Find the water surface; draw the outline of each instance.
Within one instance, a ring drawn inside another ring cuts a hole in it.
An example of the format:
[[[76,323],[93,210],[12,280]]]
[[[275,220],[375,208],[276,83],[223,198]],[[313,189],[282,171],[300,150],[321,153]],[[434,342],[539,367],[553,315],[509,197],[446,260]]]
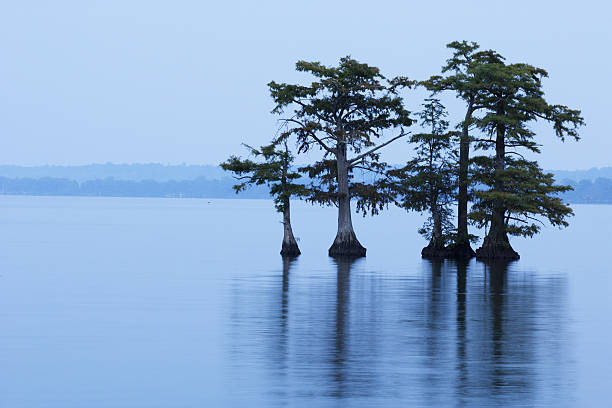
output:
[[[368,258],[351,261],[333,261],[325,253],[333,238],[335,218],[333,209],[294,204],[294,229],[304,255],[284,262],[278,254],[282,229],[271,202],[263,200],[216,200],[30,197],[0,196],[0,407],[125,407],[286,406],[290,407],[455,406],[605,406],[612,396],[608,372],[612,361],[611,341],[612,281],[608,255],[611,251],[612,206],[576,206],[571,228],[561,231],[548,227],[538,239],[512,241],[523,259],[509,264],[430,262],[418,257],[423,243],[415,231],[423,218],[394,209],[376,218],[354,218],[359,239],[368,249]]]

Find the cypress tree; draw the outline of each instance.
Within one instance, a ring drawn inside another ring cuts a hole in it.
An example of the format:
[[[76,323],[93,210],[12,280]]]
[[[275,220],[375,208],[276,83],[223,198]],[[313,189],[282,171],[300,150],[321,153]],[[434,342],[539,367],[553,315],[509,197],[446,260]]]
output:
[[[293,257],[299,255],[300,251],[294,236],[291,225],[290,198],[296,196],[305,196],[309,193],[304,185],[296,182],[301,176],[299,172],[293,171],[291,167],[294,158],[289,149],[286,140],[281,142],[277,141],[258,149],[245,145],[251,155],[255,157],[257,161],[233,156],[219,165],[225,170],[233,172],[239,182],[233,186],[237,194],[252,185],[267,185],[274,200],[276,210],[283,214],[283,238],[281,252],[281,256]]]
[[[543,173],[536,162],[525,159],[519,149],[539,154],[540,146],[535,142],[536,133],[528,126],[539,119],[552,124],[556,134],[562,141],[567,138],[580,139],[577,130],[584,123],[579,111],[560,105],[551,105],[545,100],[541,80],[549,75],[545,70],[526,64],[507,64],[500,62],[478,65],[476,74],[483,80],[476,103],[482,107],[484,114],[473,122],[485,135],[476,141],[478,148],[495,152],[489,156],[475,157],[474,162],[478,167],[476,180],[485,187],[474,191],[474,203],[471,219],[482,226],[490,226],[481,248],[476,251],[476,257],[483,259],[516,259],[520,257],[510,245],[508,235],[532,236],[538,232],[545,218],[553,225],[562,227],[567,225],[566,218],[572,214],[571,209],[556,196],[559,192],[567,191],[571,187],[554,185],[553,175]]]
[[[411,135],[410,142],[415,144],[415,158],[402,168],[388,171],[392,189],[399,197],[399,205],[408,210],[413,210],[421,212],[428,211],[429,216],[419,233],[429,240],[429,244],[421,252],[422,256],[426,258],[447,257],[448,253],[447,243],[453,236],[454,227],[451,220],[453,214],[450,206],[455,201],[456,177],[456,157],[453,147],[456,134],[448,131],[448,123],[444,118],[448,115],[445,109],[438,99],[430,98],[423,104],[424,110],[418,114],[421,120],[421,125],[425,128],[429,128],[430,132]]]

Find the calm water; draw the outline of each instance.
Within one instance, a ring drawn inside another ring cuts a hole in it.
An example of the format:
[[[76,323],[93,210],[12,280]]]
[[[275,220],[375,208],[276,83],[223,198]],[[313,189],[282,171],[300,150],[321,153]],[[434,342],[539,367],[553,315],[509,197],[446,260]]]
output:
[[[612,317],[612,206],[576,206],[572,226],[564,231],[548,228],[538,239],[512,241],[523,259],[508,265],[487,265],[473,260],[466,264],[422,261],[418,255],[424,243],[415,232],[422,217],[394,209],[376,218],[355,218],[358,237],[368,249],[368,257],[352,262],[335,262],[325,254],[334,234],[334,210],[294,204],[294,228],[304,255],[293,261],[283,262],[279,255],[281,226],[270,201],[224,200],[0,197],[0,407],[203,407],[207,406],[264,407],[406,407],[505,406],[602,407],[612,399]]]

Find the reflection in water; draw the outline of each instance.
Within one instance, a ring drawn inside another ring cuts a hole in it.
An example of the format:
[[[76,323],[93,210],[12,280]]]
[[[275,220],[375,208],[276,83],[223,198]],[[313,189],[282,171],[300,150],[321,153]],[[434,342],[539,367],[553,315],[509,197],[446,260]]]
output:
[[[280,320],[281,333],[279,337],[280,344],[279,345],[279,356],[285,357],[287,353],[288,321],[289,294],[288,296],[289,287],[290,271],[292,263],[296,261],[296,257],[283,257],[282,284],[281,309]]]
[[[335,328],[332,362],[334,366],[333,382],[335,386],[333,394],[336,398],[344,396],[344,389],[347,378],[345,372],[346,352],[346,332],[348,323],[349,303],[350,277],[351,267],[355,260],[351,258],[343,259],[335,259],[337,271],[336,286]]]
[[[242,390],[252,387],[248,397],[267,404],[317,406],[336,401],[365,406],[387,405],[391,400],[421,406],[526,405],[565,405],[569,399],[568,374],[569,362],[559,357],[563,355],[561,338],[564,327],[562,306],[565,302],[566,281],[558,276],[537,277],[510,264],[484,264],[479,262],[423,261],[421,273],[406,274],[369,271],[365,259],[353,260],[336,260],[325,270],[301,269],[300,260],[283,260],[282,274],[251,276],[236,283],[232,304],[233,310],[229,335],[232,383]]]
[[[457,260],[448,262],[454,263],[456,278],[456,340],[455,342],[457,351],[456,352],[457,357],[455,364],[457,375],[457,380],[454,386],[458,401],[460,405],[464,405],[465,401],[463,397],[464,391],[468,389],[469,372],[468,368],[466,344],[467,344],[467,332],[466,328],[467,324],[466,317],[467,283],[467,276],[469,264],[469,260]]]

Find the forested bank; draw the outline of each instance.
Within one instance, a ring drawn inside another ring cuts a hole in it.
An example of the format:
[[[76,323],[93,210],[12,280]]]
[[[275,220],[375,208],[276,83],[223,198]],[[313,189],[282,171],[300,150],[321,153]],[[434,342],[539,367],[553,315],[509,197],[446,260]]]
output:
[[[260,186],[247,190],[242,194],[236,195],[232,187],[236,180],[229,178],[218,180],[200,179],[162,182],[150,180],[133,181],[129,180],[117,180],[112,178],[91,180],[79,183],[73,180],[62,178],[14,178],[0,177],[0,194],[7,195],[62,196],[98,196],[121,197],[173,197],[196,198],[247,198],[265,199],[270,197],[266,187]],[[589,180],[582,180],[578,182],[573,180],[562,180],[562,183],[571,185],[575,191],[569,191],[562,194],[563,199],[571,203],[612,204],[612,179],[604,178],[599,178],[593,181]]]
[[[69,196],[98,196],[121,197],[174,197],[197,198],[238,198],[232,188],[234,180],[230,178],[219,180],[212,180],[204,178],[199,178],[191,180],[167,181],[141,180],[137,181],[129,180],[119,180],[110,178],[90,180],[82,182],[63,178],[12,178],[0,177],[0,194],[9,195]],[[239,197],[243,198],[269,198],[268,192],[265,187],[251,189]]]
[[[205,178],[199,178],[191,180],[173,180],[164,182],[152,180],[120,180],[111,178],[91,180],[80,182],[64,178],[16,178],[0,177],[0,194],[9,195],[62,196],[98,196],[121,197],[173,197],[196,198],[239,198],[262,199],[270,198],[267,188],[263,186],[256,186],[237,196],[232,188],[235,183],[234,179],[228,177],[220,180],[212,180]],[[562,178],[561,183],[570,185],[575,189],[564,193],[560,196],[569,203],[600,204],[612,204],[612,178],[599,178],[592,180],[586,180],[576,181]]]

